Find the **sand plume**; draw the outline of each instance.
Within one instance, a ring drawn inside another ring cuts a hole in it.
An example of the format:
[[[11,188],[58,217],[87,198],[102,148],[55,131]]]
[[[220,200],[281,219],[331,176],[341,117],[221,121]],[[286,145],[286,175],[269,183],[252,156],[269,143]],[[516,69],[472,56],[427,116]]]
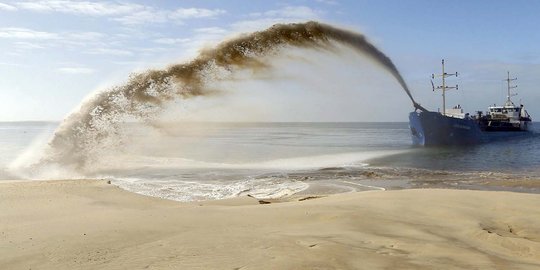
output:
[[[193,97],[210,95],[216,91],[208,86],[213,81],[226,79],[227,73],[236,70],[254,70],[272,68],[263,57],[278,53],[288,47],[305,48],[315,48],[323,50],[331,50],[337,48],[332,45],[337,43],[351,47],[356,51],[369,57],[393,75],[411,99],[412,97],[405,82],[390,59],[366,39],[364,35],[317,22],[289,24],[277,24],[265,30],[244,35],[222,42],[214,48],[204,50],[190,62],[174,65],[162,70],[152,70],[132,75],[126,83],[98,93],[83,103],[79,110],[65,119],[56,132],[45,155],[39,163],[54,163],[70,166],[77,170],[83,169],[92,162],[95,152],[122,143],[122,139],[118,132],[119,124],[129,121],[151,124],[154,118],[158,116],[164,105],[172,101],[179,101]]]

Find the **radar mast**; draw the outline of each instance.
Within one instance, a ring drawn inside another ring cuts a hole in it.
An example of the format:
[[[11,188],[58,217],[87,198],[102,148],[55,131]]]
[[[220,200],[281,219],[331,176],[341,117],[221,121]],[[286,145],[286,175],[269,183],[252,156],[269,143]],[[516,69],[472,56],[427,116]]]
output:
[[[507,101],[506,103],[513,106],[513,102],[511,101],[511,97],[513,96],[517,96],[517,93],[513,94],[511,93],[511,89],[513,89],[517,88],[517,85],[511,85],[511,81],[515,81],[517,80],[517,76],[516,78],[510,78],[509,71],[507,71],[507,79],[503,80],[507,82]]]
[[[445,92],[448,90],[454,89],[458,90],[458,85],[456,85],[452,87],[446,85],[446,78],[452,76],[458,76],[458,72],[457,72],[450,74],[445,72],[445,62],[443,58],[442,60],[442,74],[437,75],[433,74],[432,75],[432,80],[436,77],[441,77],[442,79],[442,85],[440,86],[435,87],[433,83],[433,80],[432,82],[433,92],[436,88],[438,90],[442,90],[443,105],[442,114],[446,116],[446,109]]]

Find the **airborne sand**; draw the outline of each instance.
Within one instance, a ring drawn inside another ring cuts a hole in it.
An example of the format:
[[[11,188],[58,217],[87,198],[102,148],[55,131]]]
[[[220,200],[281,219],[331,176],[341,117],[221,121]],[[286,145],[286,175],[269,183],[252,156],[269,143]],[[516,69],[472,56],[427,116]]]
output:
[[[50,147],[41,159],[34,167],[46,166],[50,164],[57,165],[66,169],[76,171],[84,175],[100,157],[100,150],[110,148],[122,143],[122,137],[118,134],[121,123],[135,120],[152,128],[160,128],[154,122],[163,111],[163,106],[173,101],[212,95],[219,91],[210,87],[209,83],[225,79],[228,73],[240,70],[249,70],[272,69],[271,64],[265,56],[278,55],[288,48],[315,48],[328,51],[339,51],[337,44],[348,46],[358,53],[366,56],[389,73],[396,79],[415,106],[419,106],[414,100],[404,80],[390,58],[373,45],[363,34],[316,22],[277,24],[263,31],[246,34],[222,42],[215,47],[201,51],[197,57],[186,63],[174,64],[164,70],[152,70],[132,75],[125,84],[97,93],[82,103],[81,107],[65,119],[56,132],[50,143]]]

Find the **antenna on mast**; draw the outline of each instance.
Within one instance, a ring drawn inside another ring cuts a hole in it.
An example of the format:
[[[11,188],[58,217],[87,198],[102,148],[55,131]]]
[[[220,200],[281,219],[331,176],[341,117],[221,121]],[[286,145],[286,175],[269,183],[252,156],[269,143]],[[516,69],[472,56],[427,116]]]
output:
[[[517,93],[513,94],[511,93],[511,89],[513,89],[517,88],[517,85],[512,86],[511,83],[510,85],[511,81],[513,81],[517,80],[517,77],[511,79],[509,73],[509,71],[507,71],[507,79],[504,80],[507,81],[507,102],[510,102],[511,104],[511,99],[509,99],[513,96],[517,96]]]
[[[434,92],[435,89],[440,90],[442,90],[443,104],[443,110],[441,114],[446,115],[445,94],[446,91],[449,90],[454,89],[458,90],[458,84],[453,87],[447,86],[446,83],[445,78],[452,76],[458,77],[458,72],[457,72],[450,74],[445,72],[445,62],[443,58],[442,61],[442,74],[437,75],[433,74],[432,75],[432,80],[436,77],[442,77],[442,85],[440,86],[435,87],[432,81],[432,87]]]

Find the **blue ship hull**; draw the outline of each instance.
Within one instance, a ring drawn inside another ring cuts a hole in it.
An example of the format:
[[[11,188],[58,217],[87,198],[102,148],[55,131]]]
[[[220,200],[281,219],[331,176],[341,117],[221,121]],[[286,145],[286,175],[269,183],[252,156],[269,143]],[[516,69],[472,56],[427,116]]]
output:
[[[428,146],[447,145],[472,145],[512,137],[528,135],[530,133],[526,131],[507,131],[495,132],[483,131],[476,120],[469,118],[464,119],[445,116],[437,112],[423,111],[416,111],[409,114],[409,126],[411,130],[412,140],[414,145]]]

